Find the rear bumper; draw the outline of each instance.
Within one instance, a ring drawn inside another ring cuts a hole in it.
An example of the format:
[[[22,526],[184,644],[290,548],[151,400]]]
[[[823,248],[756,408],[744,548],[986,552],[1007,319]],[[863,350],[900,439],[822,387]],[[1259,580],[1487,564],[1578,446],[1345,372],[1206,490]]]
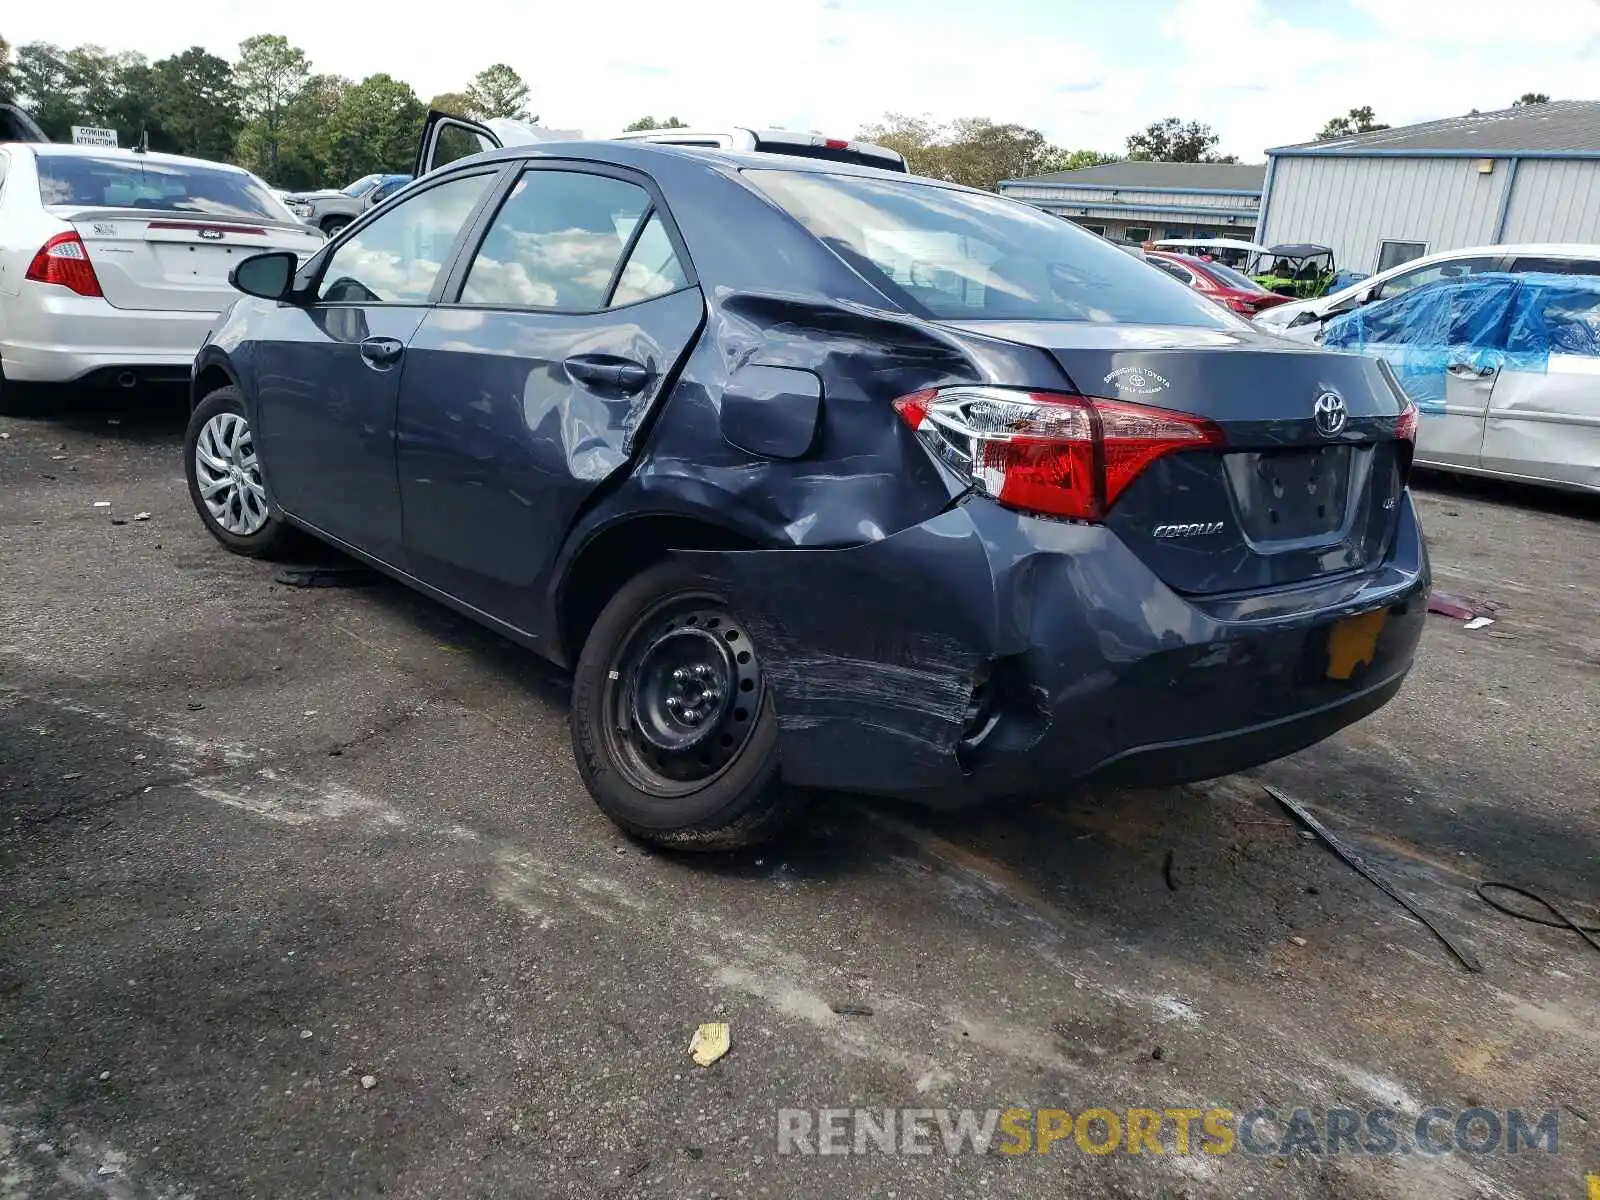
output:
[[[1306,747],[1375,710],[1396,693],[1410,667],[1425,619],[1429,566],[1408,494],[1387,561],[1379,570],[1291,590],[1198,601],[1173,593],[1106,528],[1032,519],[976,498],[924,524],[870,545],[843,550],[684,554],[723,585],[760,646],[779,721],[782,773],[795,785],[898,795],[942,806],[1045,791],[1071,779],[1152,784],[1183,782],[1245,769]],[[1386,612],[1370,655],[1344,679],[1330,677],[1329,630],[1348,616]]]
[[[196,352],[218,317],[213,312],[118,310],[102,298],[78,296],[59,287],[25,283],[18,297],[7,298],[4,321],[0,328],[0,366],[6,378],[21,382],[60,383],[98,380],[101,374],[113,381],[126,369],[139,378],[185,378]]]

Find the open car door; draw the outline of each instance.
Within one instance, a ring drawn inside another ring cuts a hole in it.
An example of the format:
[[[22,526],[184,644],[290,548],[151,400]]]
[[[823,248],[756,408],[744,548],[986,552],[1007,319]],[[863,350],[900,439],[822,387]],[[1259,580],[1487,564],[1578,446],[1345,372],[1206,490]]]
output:
[[[503,143],[485,124],[430,108],[425,119],[412,177],[419,178],[437,168],[462,158],[501,147]]]

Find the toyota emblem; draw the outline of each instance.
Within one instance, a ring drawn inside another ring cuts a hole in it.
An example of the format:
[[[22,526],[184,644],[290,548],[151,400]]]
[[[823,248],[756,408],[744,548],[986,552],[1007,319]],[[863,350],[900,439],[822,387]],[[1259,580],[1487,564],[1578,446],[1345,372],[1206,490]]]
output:
[[[1335,437],[1343,431],[1347,420],[1347,407],[1343,398],[1332,391],[1319,394],[1314,404],[1314,417],[1318,432],[1325,437]]]

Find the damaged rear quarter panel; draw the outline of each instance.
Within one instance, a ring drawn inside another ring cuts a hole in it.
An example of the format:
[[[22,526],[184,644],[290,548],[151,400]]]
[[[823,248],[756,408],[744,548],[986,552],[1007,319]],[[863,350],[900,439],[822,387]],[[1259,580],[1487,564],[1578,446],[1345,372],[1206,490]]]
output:
[[[946,786],[960,779],[954,753],[967,713],[976,673],[995,643],[994,596],[985,548],[960,509],[886,540],[844,549],[682,553],[678,556],[717,583],[744,620],[759,651],[777,715],[785,780],[800,786],[846,785],[864,791],[898,792]]]

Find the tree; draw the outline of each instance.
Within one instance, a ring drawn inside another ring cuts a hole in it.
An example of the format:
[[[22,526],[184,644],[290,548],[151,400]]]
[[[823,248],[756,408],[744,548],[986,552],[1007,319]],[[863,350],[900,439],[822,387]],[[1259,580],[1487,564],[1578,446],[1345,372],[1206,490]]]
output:
[[[434,96],[428,103],[429,108],[460,117],[475,118],[478,114],[473,110],[471,100],[465,92],[447,92]]]
[[[161,128],[179,152],[220,162],[231,158],[243,122],[239,94],[229,62],[194,45],[181,53],[159,61],[151,68],[154,88],[154,112]]]
[[[1524,107],[1551,102],[1548,94],[1529,92],[1524,94],[1513,103],[1513,107]]]
[[[1387,124],[1377,122],[1371,105],[1350,109],[1348,114],[1330,119],[1317,135],[1316,140],[1329,140],[1390,128]]]
[[[408,172],[414,161],[418,131],[426,113],[423,105],[409,85],[380,72],[345,89],[329,124],[331,139],[328,168],[334,178],[347,181],[375,172],[393,173]]]
[[[1036,173],[1042,174],[1083,169],[1088,167],[1120,161],[1119,156],[1107,154],[1098,151],[1083,149],[1071,151],[1049,146],[1036,165]]]
[[[664,121],[658,122],[653,116],[646,116],[636,120],[624,127],[624,132],[650,131],[660,129],[673,129],[688,128],[687,124],[675,116],[670,116]]]
[[[13,73],[15,94],[47,136],[54,140],[69,140],[71,124],[80,123],[72,77],[67,64],[65,51],[51,43],[33,42],[18,47]]]
[[[0,37],[0,102],[14,102],[17,85],[11,47],[4,37]]]
[[[331,165],[333,158],[334,118],[352,81],[343,76],[321,74],[310,77],[284,113],[282,122],[281,157],[278,176],[274,181],[280,186],[294,188],[317,188],[332,184],[340,187],[351,180],[339,177]]]
[[[1197,121],[1183,122],[1173,116],[1152,123],[1144,129],[1127,137],[1128,158],[1135,160],[1173,162],[1237,162],[1236,155],[1220,156],[1211,152],[1221,139],[1209,125]]]
[[[945,130],[926,117],[889,112],[884,114],[878,123],[865,126],[858,131],[858,139],[880,144],[901,154],[906,159],[911,172],[938,178],[943,147],[940,142]]]
[[[941,178],[970,187],[994,190],[1001,180],[1019,178],[1038,173],[1038,165],[1050,148],[1042,132],[1014,123],[998,124],[987,118],[964,118],[952,122],[948,141],[944,149]]]
[[[537,115],[530,118],[526,103],[530,88],[512,67],[503,63],[496,63],[480,71],[467,87],[466,96],[474,113],[483,119],[502,118],[537,122]]]
[[[242,111],[248,122],[241,134],[241,158],[246,145],[252,147],[252,156],[259,156],[253,164],[276,182],[282,151],[284,114],[300,94],[310,76],[310,65],[304,52],[280,35],[263,35],[249,37],[240,43],[240,56],[234,70]]]
[[[1094,151],[1069,152],[1049,144],[1040,131],[1015,123],[999,124],[988,118],[963,118],[941,126],[927,117],[890,112],[858,132],[857,138],[883,145],[904,155],[912,172],[992,191],[1000,181],[1112,160]]]

